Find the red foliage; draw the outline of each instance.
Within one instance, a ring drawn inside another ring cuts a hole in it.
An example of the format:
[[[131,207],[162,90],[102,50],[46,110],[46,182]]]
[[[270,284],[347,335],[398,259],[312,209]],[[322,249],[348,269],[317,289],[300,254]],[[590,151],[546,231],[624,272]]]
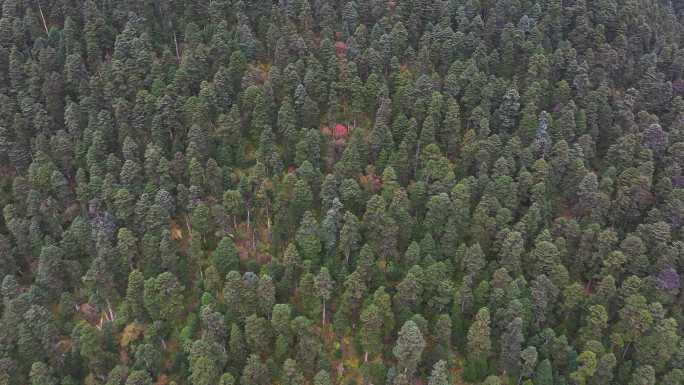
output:
[[[337,138],[342,137],[346,137],[348,134],[348,127],[342,124],[337,123],[334,129],[334,136]]]
[[[346,56],[347,49],[347,45],[345,42],[339,41],[335,43],[335,45],[336,53],[338,57],[342,57]]]
[[[327,136],[331,136],[336,139],[343,138],[347,137],[349,133],[348,127],[343,124],[338,123],[332,128],[325,126],[320,129],[321,133]]]

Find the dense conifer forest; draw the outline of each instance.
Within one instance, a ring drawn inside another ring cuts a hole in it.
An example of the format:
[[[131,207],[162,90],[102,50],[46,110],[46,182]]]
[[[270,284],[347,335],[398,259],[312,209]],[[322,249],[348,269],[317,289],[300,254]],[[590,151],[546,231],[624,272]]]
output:
[[[684,85],[684,0],[0,0],[0,385],[684,385]]]

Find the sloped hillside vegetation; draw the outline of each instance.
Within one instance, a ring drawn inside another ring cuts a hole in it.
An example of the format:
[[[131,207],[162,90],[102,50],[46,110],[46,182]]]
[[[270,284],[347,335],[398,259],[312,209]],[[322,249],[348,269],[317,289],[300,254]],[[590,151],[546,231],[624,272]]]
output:
[[[0,385],[649,385],[684,385],[684,9],[681,0],[0,0]]]

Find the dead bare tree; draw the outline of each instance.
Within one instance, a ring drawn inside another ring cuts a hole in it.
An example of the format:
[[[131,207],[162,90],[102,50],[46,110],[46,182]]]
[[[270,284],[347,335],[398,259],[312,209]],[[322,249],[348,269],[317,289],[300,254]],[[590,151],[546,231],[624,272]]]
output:
[[[49,35],[49,31],[47,25],[47,24],[40,2],[37,2],[38,6],[39,12],[44,29],[46,33],[46,35]]]

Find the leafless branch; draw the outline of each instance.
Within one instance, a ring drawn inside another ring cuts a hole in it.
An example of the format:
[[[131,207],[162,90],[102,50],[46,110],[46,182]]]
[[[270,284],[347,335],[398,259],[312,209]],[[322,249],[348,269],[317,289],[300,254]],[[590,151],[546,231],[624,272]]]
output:
[[[177,40],[176,34],[174,31],[174,41],[176,53],[177,61],[179,64],[181,60],[180,56],[180,52],[179,47]]]
[[[39,1],[38,4],[39,12],[44,29],[46,33],[46,35],[49,35],[49,33],[45,17],[41,6]]]

